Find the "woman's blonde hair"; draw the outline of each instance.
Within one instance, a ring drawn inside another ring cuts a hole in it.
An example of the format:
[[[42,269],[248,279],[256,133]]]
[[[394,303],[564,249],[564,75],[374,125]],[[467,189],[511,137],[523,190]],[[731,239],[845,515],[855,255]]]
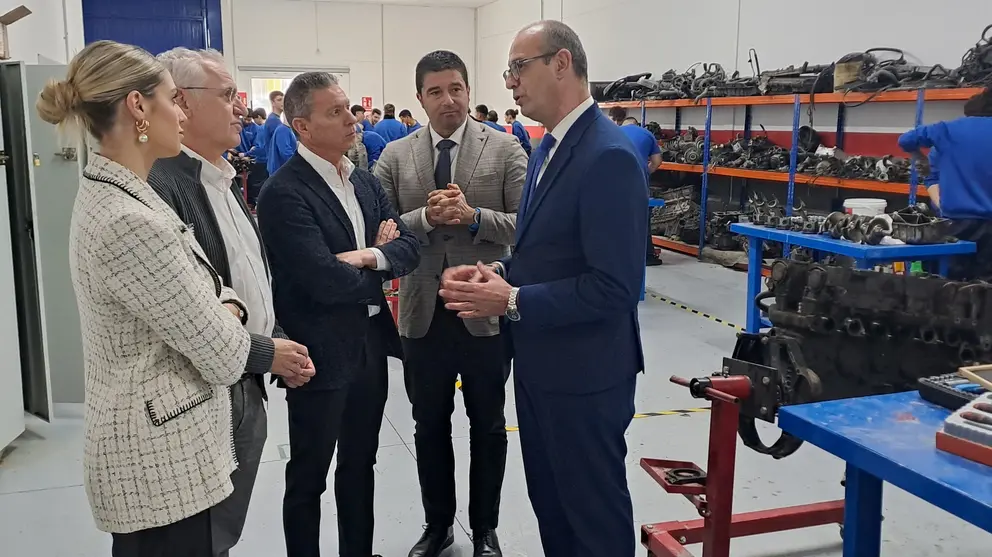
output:
[[[134,90],[149,98],[163,79],[165,68],[153,55],[138,47],[104,40],[89,44],[73,58],[69,65],[66,80],[50,80],[38,97],[36,108],[42,119],[63,128],[86,128],[98,141],[115,125],[117,105]]]

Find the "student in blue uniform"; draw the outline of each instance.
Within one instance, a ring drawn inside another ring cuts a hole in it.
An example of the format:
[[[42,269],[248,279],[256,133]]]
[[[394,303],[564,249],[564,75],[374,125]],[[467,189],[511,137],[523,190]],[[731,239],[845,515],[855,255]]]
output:
[[[280,122],[280,123],[275,129],[269,142],[268,151],[267,172],[271,176],[296,153],[297,147],[297,140],[295,135],[290,127]]]
[[[367,152],[369,166],[369,170],[372,171],[382,152],[385,148],[387,143],[385,139],[374,131],[368,131],[363,134],[362,140]]]
[[[403,109],[399,114],[399,118],[402,123],[407,126],[408,134],[412,133],[416,131],[423,126],[413,118],[411,111],[407,109]]]
[[[394,104],[386,104],[384,107],[383,119],[375,125],[374,131],[384,139],[389,142],[406,137],[407,133],[407,128],[403,123],[396,119],[396,113]]]
[[[247,197],[247,202],[250,207],[254,207],[257,197],[262,185],[268,176],[267,167],[267,151],[264,136],[264,124],[266,120],[266,113],[263,108],[254,109],[245,121],[246,127],[251,126],[250,141],[243,129],[242,136],[242,143],[238,151],[252,159],[247,181],[248,190]]]
[[[525,152],[530,156],[532,149],[531,139],[526,129],[523,124],[517,121],[518,112],[514,109],[508,109],[505,113],[505,120],[506,124],[511,126],[511,132],[520,142]]]
[[[269,97],[271,108],[271,112],[266,120],[265,120],[261,134],[263,137],[262,145],[265,146],[269,144],[269,141],[275,131],[282,123],[282,115],[284,107],[283,94],[280,90],[270,92]]]
[[[238,153],[247,155],[254,144],[255,133],[262,127],[256,123],[255,114],[258,111],[253,111],[245,116],[242,121],[241,142],[237,149]],[[264,115],[264,109],[260,109]]]
[[[496,123],[489,120],[489,110],[487,105],[481,104],[475,107],[475,112],[473,116],[477,121],[494,129],[504,132],[506,132],[506,129]]]
[[[374,127],[367,117],[365,109],[360,105],[357,104],[352,106],[350,110],[358,122],[356,125],[361,127],[363,132],[372,132]]]
[[[618,125],[623,133],[632,143],[635,153],[645,164],[645,171],[649,184],[651,174],[660,166],[662,159],[659,145],[657,140],[652,133],[637,124],[633,118],[628,118],[626,109],[621,107],[612,107],[609,112],[611,120]],[[646,265],[651,266],[661,265],[662,261],[657,255],[654,248],[652,235],[650,229],[650,222],[651,208],[648,209],[649,219]]]
[[[992,89],[988,89],[966,102],[964,118],[921,126],[902,135],[899,139],[900,148],[909,153],[920,153],[920,149],[926,147],[939,152],[938,183],[929,186],[933,202],[938,206],[943,216],[952,220],[950,234],[960,239],[976,242],[978,250],[974,256],[956,258],[950,269],[950,278],[957,280],[992,279],[992,155]]]

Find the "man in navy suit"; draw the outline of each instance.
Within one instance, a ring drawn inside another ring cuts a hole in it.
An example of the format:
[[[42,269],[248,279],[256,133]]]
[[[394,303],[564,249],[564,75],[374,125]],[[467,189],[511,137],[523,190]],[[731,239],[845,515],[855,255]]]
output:
[[[634,557],[635,541],[631,501],[626,481],[624,433],[633,416],[636,375],[645,368],[636,313],[644,269],[648,194],[644,165],[621,130],[605,117],[589,96],[587,58],[576,33],[559,21],[543,21],[525,28],[514,38],[504,78],[523,114],[549,129],[530,159],[526,184],[518,215],[514,254],[494,264],[452,268],[443,273],[441,294],[448,309],[457,310],[462,318],[504,316],[515,355],[515,398],[528,491],[538,521],[546,557]]]
[[[368,557],[372,555],[374,466],[387,391],[387,356],[401,357],[400,338],[382,292],[383,281],[410,273],[419,265],[419,242],[392,207],[378,180],[366,168],[357,169],[345,155],[355,139],[357,120],[349,109],[348,98],[332,74],[312,71],[297,76],[285,93],[285,116],[299,140],[298,152],[268,179],[258,201],[258,222],[272,269],[275,313],[288,336],[310,347],[309,354],[321,380],[287,392],[290,446],[283,514],[288,557],[318,557],[322,495],[336,443],[339,447],[334,482],[341,557]]]

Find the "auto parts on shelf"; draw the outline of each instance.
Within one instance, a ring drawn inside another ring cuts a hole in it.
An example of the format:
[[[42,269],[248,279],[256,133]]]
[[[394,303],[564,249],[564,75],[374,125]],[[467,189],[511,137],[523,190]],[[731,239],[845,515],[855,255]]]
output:
[[[958,367],[992,359],[992,285],[985,283],[963,283],[930,276],[911,276],[882,273],[779,259],[772,264],[767,291],[756,297],[773,326],[768,332],[740,335],[732,358],[762,367],[777,390],[776,401],[758,408],[743,407],[739,433],[746,446],[779,459],[795,452],[802,442],[785,433],[769,447],[757,435],[755,419],[773,422],[779,407],[813,401],[830,400],[913,390],[919,378],[954,372]]]

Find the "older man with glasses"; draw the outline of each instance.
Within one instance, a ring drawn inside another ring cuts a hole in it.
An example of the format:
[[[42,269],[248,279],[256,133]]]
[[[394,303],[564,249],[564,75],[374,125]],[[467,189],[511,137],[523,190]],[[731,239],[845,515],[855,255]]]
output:
[[[289,387],[302,386],[315,374],[307,347],[288,339],[276,322],[267,260],[258,230],[239,190],[233,183],[235,170],[224,158],[224,152],[240,143],[241,119],[247,111],[237,96],[237,88],[219,52],[175,48],[157,57],[171,73],[179,90],[177,102],[186,115],[182,151],[177,157],[158,160],[150,170],[148,181],[153,188],[176,212],[183,222],[191,225],[196,239],[225,284],[234,289],[245,302],[248,310],[246,326],[251,335],[251,349],[243,378],[232,387],[233,440],[238,466],[232,476],[233,494],[211,510],[213,557],[226,557],[241,536],[267,432],[264,375],[269,372],[280,377],[282,384]]]

